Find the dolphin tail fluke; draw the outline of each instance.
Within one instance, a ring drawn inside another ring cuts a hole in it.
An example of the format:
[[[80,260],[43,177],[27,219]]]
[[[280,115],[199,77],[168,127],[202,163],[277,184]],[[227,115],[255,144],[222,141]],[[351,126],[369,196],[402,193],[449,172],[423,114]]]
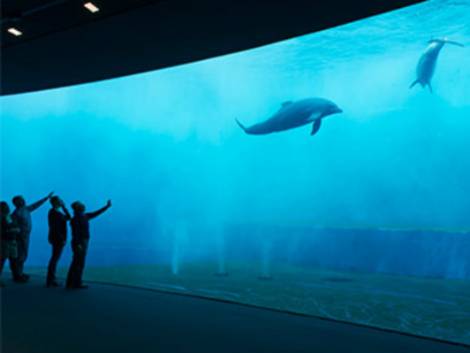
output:
[[[445,42],[448,44],[450,44],[455,45],[460,47],[464,47],[464,45],[458,42],[446,40]]]
[[[419,84],[419,80],[417,78],[409,87],[409,89],[413,88],[418,82]]]
[[[448,44],[455,45],[460,47],[464,47],[464,45],[458,42],[449,40],[446,38],[436,38],[429,40],[428,43],[433,43],[433,42],[437,43]]]
[[[247,133],[247,130],[245,126],[237,119],[235,119],[236,122],[241,129],[246,133]]]

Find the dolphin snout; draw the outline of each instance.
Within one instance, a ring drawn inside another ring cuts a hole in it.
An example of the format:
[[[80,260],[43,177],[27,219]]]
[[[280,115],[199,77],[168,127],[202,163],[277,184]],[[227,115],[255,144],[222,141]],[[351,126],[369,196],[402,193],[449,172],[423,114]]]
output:
[[[342,113],[343,111],[341,108],[337,107],[336,107],[332,109],[332,113],[330,114],[333,114]]]

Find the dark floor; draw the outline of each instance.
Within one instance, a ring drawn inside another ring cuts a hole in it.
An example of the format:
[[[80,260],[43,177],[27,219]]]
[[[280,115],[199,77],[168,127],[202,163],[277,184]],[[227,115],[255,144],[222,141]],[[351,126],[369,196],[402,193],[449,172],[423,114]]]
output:
[[[21,285],[8,284],[1,291],[2,345],[0,351],[4,353],[38,353],[111,352],[115,353],[178,352],[235,352],[239,353],[270,352],[310,352],[328,353],[332,352],[391,353],[425,353],[470,352],[468,348],[345,324],[208,300],[136,289],[94,284],[89,290],[67,291],[63,289],[45,289],[41,278],[34,278],[31,284]]]

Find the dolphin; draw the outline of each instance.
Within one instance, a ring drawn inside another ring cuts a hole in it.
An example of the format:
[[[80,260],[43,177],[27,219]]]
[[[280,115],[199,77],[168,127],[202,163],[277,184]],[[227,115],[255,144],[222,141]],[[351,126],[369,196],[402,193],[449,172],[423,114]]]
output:
[[[313,122],[311,133],[313,136],[320,128],[322,119],[330,115],[343,112],[334,102],[321,98],[308,98],[294,102],[290,101],[284,102],[278,111],[265,121],[249,127],[246,127],[236,119],[237,124],[248,134],[260,135],[287,130],[308,124]]]
[[[429,45],[425,51],[421,56],[416,69],[416,73],[417,77],[415,81],[411,84],[409,88],[413,87],[419,83],[423,88],[427,85],[432,94],[431,78],[432,79],[435,69],[437,59],[441,50],[445,44],[450,44],[462,47],[465,46],[457,42],[448,40],[446,37],[442,39],[432,39],[428,41]]]

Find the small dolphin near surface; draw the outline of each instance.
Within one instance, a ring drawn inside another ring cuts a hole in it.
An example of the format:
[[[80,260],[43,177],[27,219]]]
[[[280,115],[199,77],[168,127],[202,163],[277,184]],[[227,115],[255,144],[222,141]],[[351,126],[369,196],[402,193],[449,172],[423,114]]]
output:
[[[429,44],[425,52],[421,56],[416,69],[417,79],[410,85],[410,89],[419,83],[423,88],[427,85],[431,93],[432,91],[431,80],[433,76],[435,69],[437,59],[441,50],[445,44],[450,44],[462,47],[465,46],[457,42],[448,40],[446,37],[442,39],[433,39],[428,42]]]
[[[249,127],[246,127],[236,119],[237,124],[248,134],[258,135],[269,134],[274,132],[278,132],[298,127],[311,123],[313,123],[311,133],[313,136],[320,128],[322,119],[330,115],[343,112],[334,102],[321,98],[308,98],[294,102],[289,101],[282,104],[281,108],[273,115],[265,121]]]

